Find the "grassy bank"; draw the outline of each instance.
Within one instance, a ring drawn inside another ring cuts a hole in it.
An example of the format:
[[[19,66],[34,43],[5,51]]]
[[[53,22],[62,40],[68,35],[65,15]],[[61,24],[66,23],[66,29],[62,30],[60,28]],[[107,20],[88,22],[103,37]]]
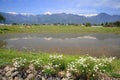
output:
[[[22,33],[115,33],[120,34],[120,28],[118,27],[92,27],[78,26],[59,26],[45,25],[34,25],[30,26],[16,25],[12,25],[10,26],[0,26],[0,33],[19,33],[17,32]]]
[[[68,66],[67,68],[68,64],[70,68],[69,70],[71,69],[73,73],[76,73],[76,70],[85,70],[90,71],[86,69],[90,69],[91,70],[91,74],[93,73],[92,68],[93,70],[93,67],[98,64],[99,66],[100,71],[102,71],[106,73],[111,76],[116,77],[120,77],[120,59],[114,59],[111,63],[111,59],[113,58],[108,58],[104,57],[98,58],[87,56],[79,56],[75,55],[77,56],[69,55],[63,55],[61,59],[61,56],[57,54],[52,54],[52,57],[51,54],[39,52],[38,53],[28,52],[22,52],[11,50],[4,49],[0,49],[0,66],[9,65],[11,65],[16,62],[13,62],[13,59],[16,59],[17,63],[22,62],[22,68],[24,63],[25,65],[26,63],[22,61],[25,59],[27,60],[27,62],[33,61],[35,63],[36,67],[40,66],[44,64],[45,65],[49,65],[49,67],[51,62],[52,64],[52,69],[50,67],[50,70],[45,68],[45,73],[52,74],[55,72],[53,71],[58,70],[56,71],[64,70],[68,70]],[[57,68],[55,66],[55,70],[52,71],[51,71],[53,68],[53,66],[60,65]],[[87,67],[85,68],[80,66],[80,64],[82,65],[87,65]],[[83,61],[86,60],[85,63],[86,64],[81,64],[82,63],[81,61]],[[38,63],[39,62],[38,59],[42,60],[42,62]],[[98,63],[96,64],[96,60],[98,60],[99,64]],[[80,61],[80,63],[79,64],[75,62],[79,62]],[[19,66],[21,66],[20,63]],[[110,61],[110,65],[109,63]],[[99,65],[100,64],[102,65]],[[105,65],[107,66],[104,66]]]
[[[21,57],[25,58],[29,60],[39,58],[43,59],[46,64],[49,60],[48,59],[48,57],[51,55],[49,53],[37,52],[38,53],[32,52],[26,52],[22,51],[24,52],[19,51],[4,49],[0,49],[0,67],[2,65],[11,64],[12,63],[12,59],[14,58]],[[74,56],[66,55],[66,61],[68,61],[68,62],[73,60],[79,57],[76,55]]]

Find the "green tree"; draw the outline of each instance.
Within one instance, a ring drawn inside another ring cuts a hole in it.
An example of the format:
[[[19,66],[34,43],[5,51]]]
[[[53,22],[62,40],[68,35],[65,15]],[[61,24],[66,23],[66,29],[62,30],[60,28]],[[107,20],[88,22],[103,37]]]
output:
[[[104,23],[101,23],[101,26],[104,26]]]
[[[115,23],[114,21],[114,26],[119,27],[120,27],[120,21],[116,21]]]
[[[19,25],[16,23],[12,23],[12,25]]]
[[[110,27],[108,22],[107,21],[104,25],[104,27]]]
[[[5,19],[0,13],[0,22],[4,21],[3,22],[6,20]]]
[[[85,23],[86,28],[87,27],[91,27],[91,23]]]

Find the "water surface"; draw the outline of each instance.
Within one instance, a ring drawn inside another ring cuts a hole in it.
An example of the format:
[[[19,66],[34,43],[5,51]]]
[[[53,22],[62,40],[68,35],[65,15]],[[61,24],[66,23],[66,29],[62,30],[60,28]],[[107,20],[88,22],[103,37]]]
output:
[[[47,34],[8,34],[0,35],[0,47],[4,47],[5,48],[18,50],[31,51],[38,51],[54,53],[74,54],[88,54],[94,56],[100,56],[104,55],[109,56],[115,56],[120,57],[120,35],[118,34],[87,34],[89,33],[83,34],[63,34],[65,33],[59,34],[54,34],[54,33],[49,34],[45,33]]]

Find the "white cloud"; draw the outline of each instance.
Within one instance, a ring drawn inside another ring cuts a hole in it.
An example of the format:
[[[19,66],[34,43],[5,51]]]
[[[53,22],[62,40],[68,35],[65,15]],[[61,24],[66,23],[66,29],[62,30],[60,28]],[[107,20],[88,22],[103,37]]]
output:
[[[81,15],[84,16],[82,15],[87,16],[93,16],[97,15],[98,12],[94,9],[88,9],[90,10],[86,9],[60,9],[56,10],[51,10],[51,12],[55,14],[56,13],[63,13],[70,14]]]
[[[77,15],[88,17],[97,16],[99,14],[79,14]]]
[[[47,15],[52,15],[52,13],[48,11],[43,14]]]
[[[7,12],[7,13],[11,14],[15,14],[14,15],[19,13],[13,12]]]
[[[26,15],[24,16],[29,15],[27,16],[32,15],[34,16],[34,14],[30,13],[23,13],[11,12],[7,12],[7,13],[15,15],[19,14],[22,15]]]
[[[51,12],[48,11],[44,13],[44,15],[52,15],[53,12],[54,14],[59,14],[59,13],[74,14],[74,15],[80,15],[80,16],[91,17],[91,16],[95,16],[98,15],[96,11],[92,10],[91,11],[88,11],[88,10],[78,10],[78,9],[75,10],[76,9],[72,10],[72,9],[70,10],[70,9],[67,9],[67,10],[51,10]],[[17,13],[17,12],[6,12],[10,14],[14,14],[14,15],[20,14],[26,16],[32,15],[35,16],[36,14],[32,14],[32,13]],[[52,13],[51,12],[52,12]]]
[[[28,15],[27,16],[31,15],[35,15],[31,13],[19,13],[22,15],[26,15],[24,16]]]

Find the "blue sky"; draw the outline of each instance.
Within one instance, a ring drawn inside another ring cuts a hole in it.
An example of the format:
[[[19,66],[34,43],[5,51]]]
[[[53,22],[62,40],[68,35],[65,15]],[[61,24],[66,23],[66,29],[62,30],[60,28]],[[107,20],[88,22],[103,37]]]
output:
[[[42,14],[46,13],[44,12],[57,13],[65,13],[82,14],[97,14],[102,12],[107,13],[112,15],[116,14],[120,15],[120,0],[0,0],[0,12],[10,12],[25,13]]]

